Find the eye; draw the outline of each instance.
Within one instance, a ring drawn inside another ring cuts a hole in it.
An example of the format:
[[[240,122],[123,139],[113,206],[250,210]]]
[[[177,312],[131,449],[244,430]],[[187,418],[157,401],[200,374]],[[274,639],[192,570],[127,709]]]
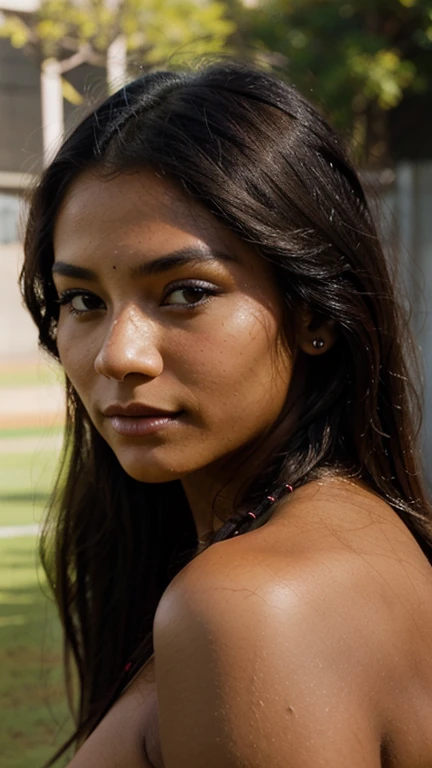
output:
[[[70,312],[75,315],[81,315],[104,308],[104,303],[99,297],[94,294],[83,291],[73,290],[66,290],[59,295],[58,304],[61,306],[69,305]]]
[[[216,287],[210,284],[195,281],[186,283],[178,284],[167,291],[164,298],[163,305],[173,306],[194,307],[207,303],[210,299],[218,293]]]

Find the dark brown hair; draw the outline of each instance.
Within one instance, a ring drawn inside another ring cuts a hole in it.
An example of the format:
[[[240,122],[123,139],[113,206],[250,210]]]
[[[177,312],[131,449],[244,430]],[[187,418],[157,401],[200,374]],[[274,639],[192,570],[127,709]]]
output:
[[[274,426],[271,451],[267,439],[252,447],[260,458],[259,470],[240,496],[234,521],[238,525],[245,508],[262,512],[261,501],[267,490],[283,481],[298,487],[321,472],[342,472],[361,479],[394,508],[432,560],[432,529],[430,511],[422,485],[416,453],[416,402],[408,375],[404,345],[409,338],[408,327],[397,306],[389,272],[360,182],[337,138],[320,114],[293,88],[277,78],[244,65],[222,63],[191,74],[158,72],[140,77],[109,98],[76,128],[43,174],[33,196],[26,235],[22,287],[25,301],[38,327],[41,345],[57,358],[56,335],[58,308],[51,272],[53,260],[53,229],[59,207],[74,178],[91,167],[115,174],[146,168],[175,181],[270,263],[285,304],[287,329],[294,312],[307,306],[317,320],[331,319],[338,330],[338,341],[327,354],[309,359],[303,410],[291,432],[283,431],[285,411]],[[72,385],[67,382],[66,452],[50,511],[54,541],[47,532],[42,543],[43,558],[63,622],[67,657],[71,652],[78,673],[79,693],[74,739],[81,740],[95,727],[125,684],[124,665],[132,659],[131,675],[152,653],[152,621],[160,597],[173,576],[197,551],[196,532],[180,481],[157,486],[138,482],[127,476],[111,450],[92,425]],[[214,540],[226,538],[233,533],[233,518],[221,528]]]

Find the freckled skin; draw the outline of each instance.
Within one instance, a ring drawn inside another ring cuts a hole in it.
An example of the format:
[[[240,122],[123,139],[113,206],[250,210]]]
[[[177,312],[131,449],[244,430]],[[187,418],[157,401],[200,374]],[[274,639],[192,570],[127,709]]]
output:
[[[75,318],[68,305],[61,307],[58,332],[58,345],[61,361],[96,428],[112,448],[125,471],[142,482],[159,482],[192,476],[205,468],[217,476],[218,461],[240,450],[274,422],[285,403],[291,376],[291,356],[279,343],[282,312],[281,302],[266,265],[260,257],[198,204],[148,170],[107,181],[89,172],[78,178],[68,194],[55,224],[55,260],[94,270],[98,279],[90,281],[55,275],[56,290],[84,289],[102,301],[104,308]],[[136,401],[159,408],[187,412],[176,424],[144,437],[124,437],[116,433],[101,411],[112,403]],[[178,267],[160,275],[131,277],[130,268],[188,246],[222,250],[235,256],[239,263],[211,262]],[[169,284],[183,279],[205,281],[217,287],[218,295],[191,311],[182,306],[164,305],[164,292]]]

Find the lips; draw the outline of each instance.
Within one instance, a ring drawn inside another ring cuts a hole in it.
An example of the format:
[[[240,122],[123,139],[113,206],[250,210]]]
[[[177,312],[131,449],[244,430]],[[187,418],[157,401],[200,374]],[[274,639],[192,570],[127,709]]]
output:
[[[165,417],[170,418],[180,415],[181,411],[171,411],[135,402],[131,402],[125,405],[115,403],[102,410],[103,415],[109,417],[150,418],[148,417],[161,418]]]
[[[178,423],[178,419],[185,411],[171,411],[136,402],[131,402],[125,405],[117,403],[112,404],[102,411],[107,420],[110,424],[112,430],[120,436],[127,439],[140,437],[143,438],[156,433],[163,432],[167,429],[171,429]]]

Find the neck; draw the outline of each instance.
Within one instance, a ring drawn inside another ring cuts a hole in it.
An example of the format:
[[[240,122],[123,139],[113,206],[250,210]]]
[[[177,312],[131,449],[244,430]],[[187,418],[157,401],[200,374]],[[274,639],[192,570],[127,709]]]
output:
[[[195,522],[198,539],[204,540],[208,534],[217,532],[232,515],[236,510],[236,501],[241,491],[255,478],[262,476],[269,457],[275,453],[280,437],[277,429],[272,435],[267,437],[263,443],[258,442],[249,445],[237,454],[225,456],[219,461],[183,478],[181,482]]]
[[[246,469],[242,472],[235,472],[234,477],[232,467],[229,473],[215,472],[215,468],[206,468],[184,478],[182,483],[194,520],[199,540],[204,540],[209,533],[216,532],[222,527],[224,523],[234,512],[235,498],[243,483],[251,476]]]
[[[195,522],[198,539],[205,539],[207,534],[217,532],[235,511],[235,499],[242,487],[254,478],[259,477],[266,466],[270,457],[278,454],[282,446],[286,444],[303,406],[303,393],[305,369],[305,360],[298,367],[296,379],[292,381],[283,419],[260,444],[259,439],[254,443],[247,446],[237,454],[230,455],[183,478],[181,482]]]

